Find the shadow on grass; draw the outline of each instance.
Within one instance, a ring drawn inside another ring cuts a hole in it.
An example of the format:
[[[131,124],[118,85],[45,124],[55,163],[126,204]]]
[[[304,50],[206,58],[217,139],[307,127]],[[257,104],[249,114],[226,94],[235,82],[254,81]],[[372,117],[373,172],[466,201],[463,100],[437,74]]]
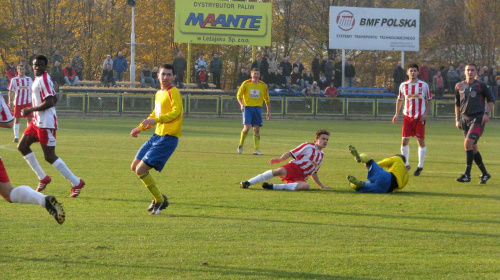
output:
[[[330,223],[311,222],[283,220],[261,219],[253,218],[231,217],[214,216],[202,215],[198,216],[194,215],[179,215],[169,214],[170,217],[211,219],[229,220],[264,223],[279,223],[303,225],[318,226],[325,226],[337,228],[349,228],[375,230],[410,232],[413,233],[417,232],[420,233],[425,233],[453,235],[481,237],[500,238],[500,234],[488,233],[469,232],[453,231],[443,230],[411,228],[380,226],[352,225],[346,225]],[[363,214],[344,213],[338,212],[328,212],[331,214],[336,214],[356,216],[370,216]],[[380,216],[386,218],[391,216],[381,215],[372,215],[375,216]],[[397,218],[401,218],[401,216],[397,216]],[[416,218],[412,216],[411,218]],[[495,221],[494,223],[499,223]]]
[[[318,273],[297,272],[286,270],[248,268],[214,265],[204,262],[199,264],[200,268],[183,268],[176,266],[170,266],[154,264],[143,265],[139,265],[108,263],[98,262],[86,259],[81,259],[77,261],[72,261],[57,259],[52,259],[48,257],[42,258],[29,258],[17,256],[9,256],[0,254],[0,263],[5,262],[21,261],[39,263],[50,263],[58,265],[74,265],[83,269],[84,266],[88,266],[89,269],[94,269],[97,267],[108,267],[130,269],[137,269],[141,271],[154,269],[162,271],[164,270],[173,271],[179,274],[183,272],[190,273],[213,273],[235,279],[242,277],[260,277],[264,279],[334,279],[369,280],[375,278],[366,278]]]

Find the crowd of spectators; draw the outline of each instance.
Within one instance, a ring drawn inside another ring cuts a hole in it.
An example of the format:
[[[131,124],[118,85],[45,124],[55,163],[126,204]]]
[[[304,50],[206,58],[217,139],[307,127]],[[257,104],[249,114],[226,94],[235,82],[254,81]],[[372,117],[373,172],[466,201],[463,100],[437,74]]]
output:
[[[342,86],[342,73],[344,72],[346,87],[354,87],[356,72],[355,65],[352,59],[347,58],[344,68],[342,68],[342,58],[338,56],[334,59],[316,54],[310,64],[305,65],[298,56],[291,63],[289,55],[282,57],[280,62],[278,54],[266,53],[257,55],[250,68],[242,67],[238,77],[237,85],[250,78],[249,71],[253,68],[259,69],[261,73],[261,80],[266,83],[270,91],[279,91],[298,92],[307,95],[317,95],[338,96],[337,88]],[[438,67],[433,63],[422,61],[419,70],[419,79],[427,83],[436,98],[441,98],[445,93],[452,94],[456,83],[465,79],[465,63]],[[57,88],[61,85],[76,86],[83,79],[84,61],[79,52],[75,51],[74,56],[66,61],[57,49],[50,59],[52,66],[49,72]],[[208,90],[210,82],[214,84],[216,89],[221,89],[221,78],[223,71],[223,63],[218,53],[214,52],[209,63],[205,58],[205,53],[200,53],[194,64],[194,75],[198,88]],[[105,87],[117,86],[116,82],[123,81],[124,73],[128,70],[129,64],[121,51],[113,58],[109,53],[104,60],[102,66],[101,82]],[[494,64],[492,67],[480,66],[477,79],[486,82],[491,88],[495,95],[499,96],[500,80],[500,74]],[[145,64],[140,73],[141,87],[159,88],[158,67],[151,68]],[[188,66],[182,52],[178,51],[172,63],[176,71],[175,85],[179,88],[184,88],[184,75]],[[393,70],[394,92],[398,92],[400,84],[407,79],[406,72],[401,66],[401,61]],[[5,77],[9,80],[17,76],[16,63],[11,62],[6,66]],[[25,66],[25,74],[34,78],[32,66],[24,60],[20,60]],[[27,61],[31,61],[40,52],[35,49]]]

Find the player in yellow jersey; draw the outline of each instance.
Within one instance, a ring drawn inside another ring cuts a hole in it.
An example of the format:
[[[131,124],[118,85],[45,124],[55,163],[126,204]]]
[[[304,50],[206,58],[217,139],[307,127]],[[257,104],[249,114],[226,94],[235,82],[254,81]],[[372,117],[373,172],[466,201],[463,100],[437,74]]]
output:
[[[262,108],[263,102],[265,102],[267,111],[266,117],[269,121],[271,114],[269,95],[267,85],[263,82],[259,80],[260,76],[260,71],[256,68],[252,68],[251,73],[251,79],[244,81],[239,88],[237,95],[237,99],[240,105],[243,116],[243,129],[241,133],[239,145],[237,150],[240,155],[242,152],[245,139],[252,125],[254,136],[253,135],[254,145],[254,155],[264,155],[259,151],[260,133],[260,128],[263,124],[262,119]]]
[[[408,166],[405,166],[406,159],[404,155],[395,155],[377,162],[376,162],[367,155],[358,153],[355,147],[349,145],[348,149],[358,163],[364,163],[368,170],[367,181],[361,181],[350,175],[347,178],[350,183],[350,186],[357,192],[382,193],[390,193],[400,191],[408,182],[409,177],[408,172]]]
[[[154,198],[147,210],[153,215],[159,215],[169,204],[166,196],[160,192],[155,181],[149,171],[153,168],[160,172],[177,147],[178,139],[181,135],[183,115],[183,108],[181,95],[179,91],[173,84],[175,77],[175,71],[173,66],[169,64],[161,65],[158,75],[161,85],[161,89],[156,93],[154,109],[147,119],[143,120],[139,126],[133,129],[130,133],[132,137],[137,137],[140,132],[151,128],[156,124],[155,132],[151,138],[143,144],[137,153],[132,163],[131,168],[148,189]]]

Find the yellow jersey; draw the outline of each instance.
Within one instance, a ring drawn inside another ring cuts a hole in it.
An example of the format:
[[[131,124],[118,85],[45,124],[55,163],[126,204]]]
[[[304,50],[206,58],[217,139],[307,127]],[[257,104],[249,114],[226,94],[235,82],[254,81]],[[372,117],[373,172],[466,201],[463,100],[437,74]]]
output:
[[[155,134],[161,136],[170,135],[168,136],[180,137],[182,129],[183,111],[182,97],[179,91],[176,87],[172,86],[167,89],[157,91],[155,98],[155,105],[154,109],[148,118],[149,119],[154,119],[156,124]],[[139,124],[139,129],[142,131],[148,129]]]
[[[237,98],[242,98],[244,106],[253,107],[262,107],[264,101],[269,104],[269,94],[267,86],[264,82],[260,81],[260,79],[258,83],[253,83],[250,79],[243,82],[240,87],[237,94]]]
[[[386,158],[384,159],[379,162],[377,162],[379,166],[383,168],[385,170],[391,173],[397,178],[398,187],[392,191],[396,192],[400,190],[405,187],[408,182],[409,178],[409,176],[403,160],[398,156],[392,156],[394,157]]]

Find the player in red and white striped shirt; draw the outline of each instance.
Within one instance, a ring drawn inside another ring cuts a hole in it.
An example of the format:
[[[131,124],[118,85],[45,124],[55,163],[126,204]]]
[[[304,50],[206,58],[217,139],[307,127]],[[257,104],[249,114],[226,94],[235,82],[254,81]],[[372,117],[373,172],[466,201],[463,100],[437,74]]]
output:
[[[292,161],[276,169],[267,171],[247,181],[240,182],[241,188],[247,188],[251,185],[279,176],[286,184],[272,184],[265,182],[261,186],[266,189],[285,190],[297,191],[309,189],[309,185],[306,181],[309,176],[311,176],[316,184],[321,188],[331,188],[322,184],[317,174],[323,160],[324,156],[322,149],[326,147],[329,139],[329,132],[325,130],[320,130],[316,133],[316,137],[314,143],[303,143],[294,149],[285,153],[279,158],[274,158],[270,160],[270,164],[280,163],[292,157],[294,158]]]
[[[402,104],[404,103],[403,115],[402,137],[401,152],[406,158],[406,165],[409,170],[409,143],[410,137],[416,136],[418,144],[419,165],[414,174],[415,176],[419,176],[423,169],[424,161],[426,153],[425,138],[425,125],[428,112],[431,107],[432,99],[432,95],[429,89],[428,84],[418,79],[418,74],[419,72],[417,64],[412,64],[408,66],[407,74],[409,79],[401,84],[399,89],[398,98],[396,105],[396,111],[392,120],[392,124],[396,124]]]
[[[32,107],[32,102],[31,89],[33,81],[30,76],[25,76],[25,68],[24,64],[20,63],[17,67],[18,76],[10,80],[9,89],[8,104],[14,106],[14,115],[15,119],[13,128],[14,134],[14,142],[18,143],[19,135],[19,126],[20,118],[24,117],[27,119],[27,123],[31,122],[33,114],[30,114],[26,116],[21,116],[21,111],[23,108]]]

